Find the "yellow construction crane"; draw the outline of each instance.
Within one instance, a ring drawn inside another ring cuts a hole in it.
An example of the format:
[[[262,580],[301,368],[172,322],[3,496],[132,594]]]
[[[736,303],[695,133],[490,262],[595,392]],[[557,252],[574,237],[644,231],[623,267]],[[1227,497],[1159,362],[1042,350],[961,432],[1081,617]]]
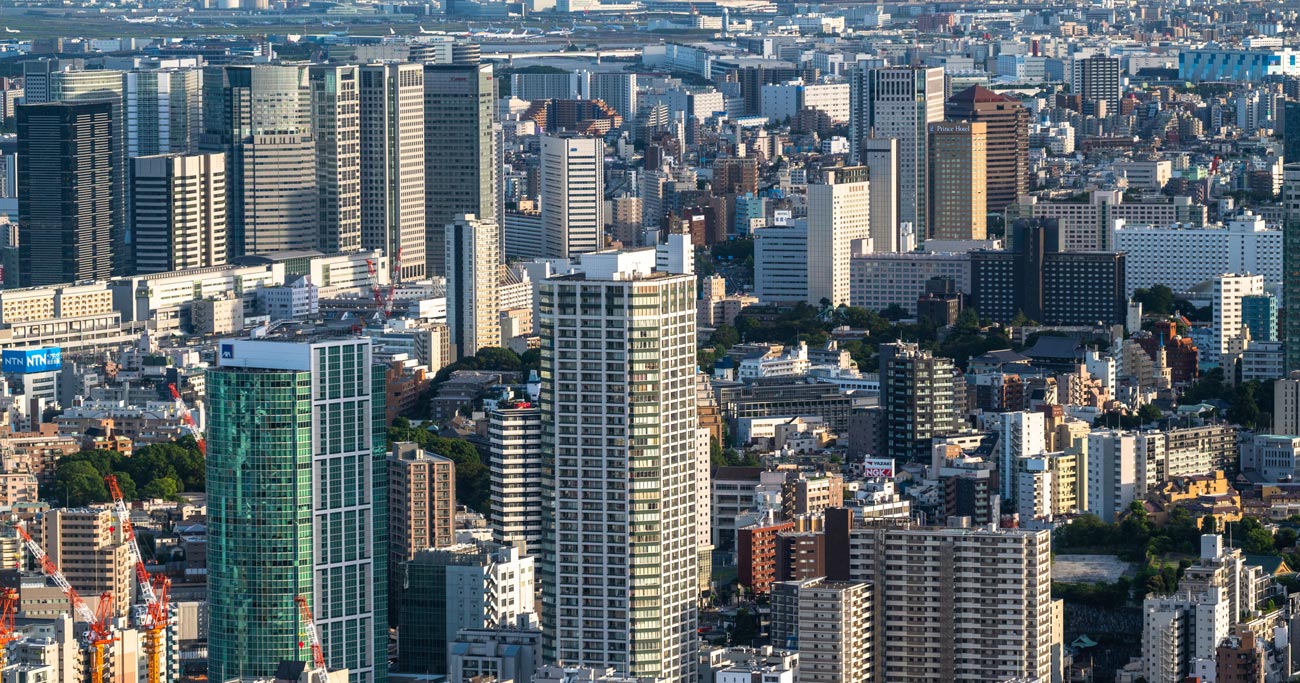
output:
[[[147,683],[164,683],[164,632],[170,623],[169,596],[170,580],[164,576],[152,577],[146,568],[123,495],[115,476],[109,475],[105,480],[113,499],[115,516],[123,532],[134,567],[138,589],[138,598],[145,608],[139,619],[145,638],[144,644],[147,660]]]

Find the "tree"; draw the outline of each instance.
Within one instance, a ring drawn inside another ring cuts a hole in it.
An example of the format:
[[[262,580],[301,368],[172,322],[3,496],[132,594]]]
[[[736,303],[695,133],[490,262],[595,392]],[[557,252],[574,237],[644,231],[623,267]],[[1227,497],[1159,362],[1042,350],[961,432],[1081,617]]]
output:
[[[155,478],[146,485],[140,489],[140,496],[144,499],[153,499],[157,498],[161,499],[174,500],[178,498],[181,490],[181,484],[176,478],[169,476]]]
[[[88,460],[78,460],[59,467],[56,471],[54,485],[55,493],[60,496],[66,507],[78,507],[93,503],[106,502],[109,498],[103,475]]]
[[[1207,514],[1202,518],[1201,527],[1202,533],[1207,534],[1217,534],[1217,518],[1212,515]]]
[[[730,641],[732,645],[751,646],[753,642],[761,634],[761,617],[746,608],[742,608],[737,611],[734,624],[730,634]]]
[[[1147,424],[1163,418],[1164,415],[1161,409],[1153,404],[1148,403],[1142,405],[1139,409],[1137,414],[1141,424]]]
[[[880,315],[885,318],[891,321],[898,321],[906,318],[910,315],[907,311],[897,304],[892,304],[881,311]]]
[[[735,327],[724,323],[717,326],[711,336],[709,342],[713,346],[719,347],[724,350],[731,348],[740,342],[740,337],[739,333]]]
[[[1134,291],[1133,300],[1142,304],[1144,314],[1169,314],[1173,312],[1174,304],[1174,296],[1172,290],[1165,285],[1157,284],[1149,289],[1139,288]]]

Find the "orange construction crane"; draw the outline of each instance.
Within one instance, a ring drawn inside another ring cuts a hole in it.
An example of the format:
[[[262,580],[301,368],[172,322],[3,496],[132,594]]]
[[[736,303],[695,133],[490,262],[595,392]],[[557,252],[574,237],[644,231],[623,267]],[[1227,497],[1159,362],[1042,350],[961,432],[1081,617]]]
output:
[[[314,620],[308,601],[303,595],[295,596],[295,601],[299,606],[310,646],[312,657],[309,682],[314,683],[329,683],[328,673],[322,647],[315,627]]]
[[[0,597],[0,670],[3,670],[7,663],[7,648],[10,643],[20,640],[21,636],[15,632],[15,615],[19,601],[19,593],[16,589],[8,588]]]
[[[195,440],[198,448],[201,454],[206,455],[206,445],[205,440],[202,434],[198,429],[190,409],[181,396],[179,391],[174,383],[169,383],[168,387],[174,403],[181,417],[183,425],[187,431]]]
[[[140,626],[144,632],[148,674],[147,683],[163,683],[163,660],[164,652],[163,633],[170,623],[169,598],[170,581],[164,576],[152,577],[146,567],[122,492],[115,476],[110,475],[104,478],[113,499],[115,517],[123,532],[131,559],[134,565],[139,597],[145,609],[140,616]]]
[[[23,526],[19,524],[16,528],[26,547],[40,565],[42,573],[55,582],[70,602],[76,619],[87,623],[90,629],[84,634],[86,646],[91,650],[92,663],[89,683],[103,683],[104,675],[104,648],[117,640],[113,637],[111,624],[113,595],[108,591],[101,594],[97,610],[93,612],[42,548],[30,535]]]

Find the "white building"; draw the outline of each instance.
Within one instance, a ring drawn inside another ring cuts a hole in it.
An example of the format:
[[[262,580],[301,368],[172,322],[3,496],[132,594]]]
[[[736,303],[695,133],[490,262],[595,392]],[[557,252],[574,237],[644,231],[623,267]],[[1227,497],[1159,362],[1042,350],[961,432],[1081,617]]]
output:
[[[1003,499],[1009,501],[1016,499],[1016,474],[1020,471],[1019,460],[1044,453],[1047,449],[1046,438],[1046,414],[1036,411],[1002,412],[1000,423],[1001,436],[999,440],[1001,451],[999,466]]]
[[[1300,436],[1300,372],[1292,372],[1287,377],[1278,379],[1274,384],[1274,413],[1272,433],[1280,435],[1293,436]]]
[[[782,354],[772,357],[765,356],[745,358],[739,363],[737,377],[744,382],[764,378],[802,376],[806,375],[811,367],[806,342],[801,342],[788,348]]]
[[[808,185],[807,251],[807,301],[816,304],[825,299],[833,306],[849,303],[851,258],[855,254],[871,252],[870,195],[866,167],[828,169],[822,183]]]
[[[915,312],[918,298],[924,293],[926,283],[933,277],[949,277],[954,283],[956,291],[967,294],[971,291],[971,269],[969,253],[873,253],[854,256],[851,261],[850,286],[850,305],[877,311],[896,305],[909,312]]]
[[[489,516],[494,541],[502,544],[521,545],[530,553],[539,548],[543,532],[542,515],[542,497],[541,416],[539,407],[529,405],[518,405],[514,407],[502,406],[488,413],[488,439],[490,447],[490,474],[492,507]]]
[[[697,456],[695,277],[654,272],[655,249],[585,254],[579,272],[544,280],[539,285],[541,320],[543,453],[554,465],[553,476],[543,481],[545,506],[555,514],[553,559],[542,572],[543,594],[553,609],[543,610],[545,660],[589,667],[615,667],[634,676],[680,681],[694,680],[697,663],[697,565],[695,460]],[[605,371],[592,377],[589,369],[599,362]],[[601,596],[592,591],[593,581],[600,586]]]
[[[361,113],[360,140],[360,159],[362,191],[360,197],[360,247],[367,249],[379,249],[389,255],[401,254],[399,279],[420,280],[426,276],[426,246],[424,112],[424,66],[417,64],[390,63],[364,65],[359,69]]]
[[[1147,597],[1143,606],[1142,662],[1144,676],[1149,683],[1179,683],[1189,676],[1202,676],[1201,680],[1213,680],[1215,672],[1215,658],[1217,645],[1227,634],[1235,615],[1230,614],[1230,604],[1219,587],[1210,587],[1203,592]]]
[[[1139,500],[1145,493],[1137,450],[1137,440],[1134,434],[1128,432],[1108,431],[1094,431],[1088,435],[1086,511],[1097,516],[1107,522],[1114,522],[1117,514],[1123,511],[1135,500]]]
[[[1009,217],[1034,218],[1057,218],[1061,231],[1061,249],[1067,251],[1092,251],[1113,249],[1112,236],[1115,221],[1121,220],[1128,224],[1166,226],[1178,223],[1201,225],[1205,222],[1205,206],[1193,203],[1189,197],[1176,197],[1151,201],[1127,202],[1119,190],[1093,190],[1086,202],[1064,201],[1043,201],[1031,196],[1022,197],[1007,209]]]
[[[445,228],[446,246],[445,260],[446,268],[448,307],[447,322],[452,334],[453,356],[459,358],[473,355],[483,348],[500,346],[499,253],[499,230],[494,220],[481,220],[472,215],[459,215]]]
[[[1125,225],[1114,229],[1114,249],[1126,252],[1126,283],[1129,297],[1138,288],[1148,289],[1157,284],[1165,285],[1176,292],[1189,291],[1195,286],[1223,273],[1256,273],[1262,275],[1266,285],[1281,282],[1283,235],[1281,230],[1267,230],[1263,217],[1247,212],[1230,219],[1225,227],[1201,227],[1183,224]]]
[[[1241,470],[1255,470],[1267,481],[1288,481],[1294,479],[1300,466],[1300,436],[1280,435],[1255,435],[1254,437],[1243,441],[1241,448]]]
[[[1264,291],[1264,278],[1260,275],[1245,275],[1224,273],[1214,278],[1211,303],[1213,316],[1213,345],[1205,350],[1202,362],[1209,364],[1218,364],[1222,355],[1230,351],[1230,345],[1242,337],[1243,320],[1241,298],[1250,295],[1262,295]]]
[[[800,80],[782,84],[764,85],[761,92],[761,115],[773,121],[782,121],[795,118],[802,109],[809,108],[824,112],[832,121],[847,122],[850,117],[850,85],[846,83],[806,84]]]
[[[783,226],[775,226],[754,231],[755,294],[762,303],[788,303],[805,302],[809,300],[809,257],[809,229],[807,220],[797,220]]]
[[[600,138],[546,136],[541,137],[540,182],[541,210],[544,256],[548,258],[567,258],[573,255],[600,250],[603,246],[606,222],[604,194],[604,141]]]
[[[227,255],[227,235],[225,157],[221,152],[187,156],[178,154],[136,157],[132,161],[131,187],[133,196],[130,208],[134,234],[135,272],[143,274],[225,265]]]

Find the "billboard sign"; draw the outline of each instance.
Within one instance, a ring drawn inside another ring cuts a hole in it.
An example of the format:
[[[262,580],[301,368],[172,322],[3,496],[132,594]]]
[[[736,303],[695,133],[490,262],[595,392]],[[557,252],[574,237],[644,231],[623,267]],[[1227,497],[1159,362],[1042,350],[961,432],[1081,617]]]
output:
[[[879,477],[893,478],[895,461],[892,459],[865,459],[862,464],[864,478]]]
[[[56,371],[62,368],[62,355],[60,347],[45,347],[47,348],[16,350],[4,350],[0,357],[0,365],[5,373],[29,374]]]

